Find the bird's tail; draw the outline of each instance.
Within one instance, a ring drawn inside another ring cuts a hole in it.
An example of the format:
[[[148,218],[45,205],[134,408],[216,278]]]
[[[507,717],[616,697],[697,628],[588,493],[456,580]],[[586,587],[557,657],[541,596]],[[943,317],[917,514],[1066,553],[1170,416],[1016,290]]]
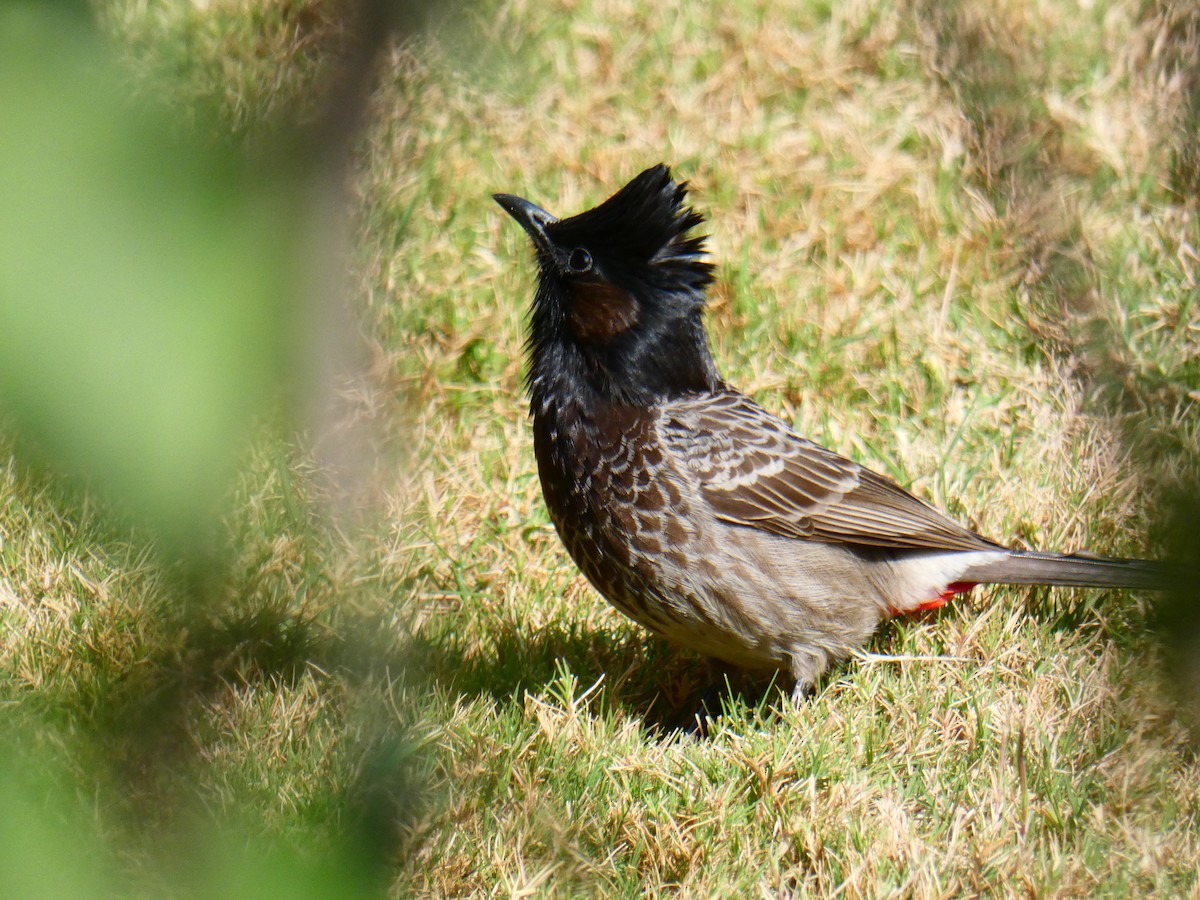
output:
[[[1189,572],[1186,568],[1168,563],[1132,559],[1108,558],[1081,553],[1065,554],[1012,550],[1005,558],[972,566],[958,578],[965,582],[1013,584],[1039,584],[1061,586],[1168,590],[1185,586]],[[1196,572],[1191,572],[1191,578],[1196,579]]]

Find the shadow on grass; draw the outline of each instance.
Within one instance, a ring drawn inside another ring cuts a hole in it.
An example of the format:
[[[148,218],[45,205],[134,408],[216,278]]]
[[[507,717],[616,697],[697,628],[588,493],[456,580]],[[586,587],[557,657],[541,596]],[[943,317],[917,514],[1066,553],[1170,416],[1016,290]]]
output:
[[[409,827],[425,810],[428,765],[420,746],[387,704],[386,691],[374,690],[366,678],[380,666],[328,624],[284,608],[218,615],[209,606],[203,614],[174,617],[155,646],[129,667],[105,680],[82,679],[74,692],[23,705],[0,732],[0,739],[26,744],[65,741],[80,776],[102,802],[105,827],[127,836],[125,852],[142,853],[171,880],[204,882],[211,874],[200,871],[215,860],[197,849],[210,837],[237,842],[240,833],[249,847],[345,868],[336,896],[376,896],[384,893],[403,851]],[[302,804],[273,821],[252,797],[229,795],[206,752],[210,741],[197,727],[217,707],[234,702],[251,690],[298,686],[305,677],[317,680],[342,728],[335,759],[328,763],[329,794],[309,810]],[[234,850],[212,850],[221,865],[237,865]],[[47,732],[47,722],[67,727]]]
[[[762,702],[774,680],[770,675],[723,670],[693,653],[641,631],[590,630],[579,625],[554,623],[534,630],[515,622],[507,622],[490,631],[487,646],[467,651],[452,640],[417,635],[408,649],[406,664],[423,677],[465,697],[487,697],[506,704],[518,701],[526,693],[540,695],[551,692],[562,676],[564,664],[583,689],[604,680],[603,703],[641,720],[650,737],[667,741],[682,733],[697,733],[697,714],[703,709],[714,716],[720,712],[722,702],[753,706]]]
[[[1061,63],[1030,21],[996,15],[994,6],[974,0],[915,0],[914,7],[929,70],[963,114],[971,153],[963,176],[994,203],[1014,261],[1024,270],[1017,309],[1041,351],[1067,357],[1091,407],[1120,425],[1120,438],[1139,475],[1151,512],[1151,544],[1164,550],[1166,558],[1200,570],[1197,524],[1200,520],[1200,471],[1195,432],[1196,391],[1200,389],[1195,359],[1156,359],[1134,345],[1101,312],[1100,293],[1112,289],[1081,226],[1081,173],[1102,168],[1103,161],[1079,156],[1046,104],[1055,66]],[[1194,209],[1200,192],[1200,13],[1194,3],[1151,0],[1138,7],[1129,40],[1130,77],[1142,80],[1158,105],[1155,138],[1170,156],[1163,181],[1177,202]],[[1098,624],[1108,638],[1146,648],[1146,637],[1159,637],[1187,705],[1200,711],[1200,645],[1200,596],[1195,585],[1153,597],[1148,617],[1129,600],[1112,601],[1102,592],[1078,592],[1069,600],[1040,591],[1025,600],[1028,613],[1064,632]],[[1197,240],[1190,216],[1181,246]],[[1063,312],[1084,317],[1074,328],[1065,328]]]
[[[1060,352],[1069,352],[1074,341],[1061,321],[1063,310],[1085,311],[1094,306],[1098,275],[1082,234],[1074,189],[1079,180],[1065,147],[1063,127],[1048,109],[1051,63],[1036,53],[1037,41],[1015,22],[997,14],[993,6],[973,0],[917,0],[914,4],[929,71],[956,103],[965,123],[969,150],[964,177],[990,199],[1000,215],[1005,238],[1015,262],[1024,268],[1022,305],[1033,308],[1015,310],[1043,343],[1049,341]]]
[[[192,742],[185,737],[199,710],[233,687],[269,682],[293,685],[312,659],[319,657],[318,637],[311,624],[280,610],[266,610],[212,622],[197,620],[168,631],[168,636],[149,654],[115,676],[95,681],[83,680],[77,692],[58,699],[58,708],[75,719],[87,736],[96,742],[118,774],[134,784],[156,769],[183,763],[193,752]]]
[[[1151,624],[1162,645],[1177,704],[1182,711],[1192,736],[1193,745],[1200,748],[1200,578],[1165,596],[1155,608]],[[1187,493],[1182,493],[1173,505],[1168,521],[1167,540],[1172,557],[1200,572],[1200,497],[1200,488]]]

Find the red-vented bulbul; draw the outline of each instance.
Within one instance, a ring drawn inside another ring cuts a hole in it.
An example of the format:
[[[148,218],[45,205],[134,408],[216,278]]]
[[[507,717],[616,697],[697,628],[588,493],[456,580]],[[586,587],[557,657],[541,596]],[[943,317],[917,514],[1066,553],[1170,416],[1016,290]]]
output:
[[[1143,561],[1010,550],[959,525],[888,479],[806,439],[721,379],[710,354],[703,319],[706,289],[713,278],[702,238],[690,234],[703,218],[686,205],[686,188],[661,164],[642,173],[600,206],[564,220],[515,195],[497,194],[494,199],[526,230],[534,245],[540,274],[529,323],[527,380],[539,474],[548,511],[569,553],[595,587],[621,612],[668,639],[741,667],[783,669],[796,680],[792,699],[799,701],[829,664],[864,644],[884,617],[937,607],[980,582],[1162,589],[1173,573],[1167,565]]]

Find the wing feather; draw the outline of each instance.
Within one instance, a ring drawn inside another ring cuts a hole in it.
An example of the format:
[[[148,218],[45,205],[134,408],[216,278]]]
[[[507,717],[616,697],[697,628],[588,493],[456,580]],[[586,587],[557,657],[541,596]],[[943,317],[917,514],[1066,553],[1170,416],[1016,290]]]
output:
[[[678,401],[663,409],[659,430],[664,451],[676,464],[687,468],[699,483],[701,494],[719,519],[795,538],[883,547],[934,550],[988,550],[1000,546],[961,526],[893,482],[796,434],[791,428],[736,391],[726,390],[716,396]]]

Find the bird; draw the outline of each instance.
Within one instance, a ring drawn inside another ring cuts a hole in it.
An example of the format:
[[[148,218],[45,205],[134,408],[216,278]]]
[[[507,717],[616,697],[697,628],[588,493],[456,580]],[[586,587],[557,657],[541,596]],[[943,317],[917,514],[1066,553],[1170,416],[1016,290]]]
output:
[[[875,471],[808,440],[721,377],[710,350],[703,313],[715,266],[707,260],[702,215],[689,205],[688,188],[662,163],[646,169],[596,207],[562,220],[520,196],[498,193],[492,197],[523,229],[534,245],[538,281],[528,316],[526,381],[537,469],[548,514],[568,553],[587,579],[616,609],[661,637],[738,668],[781,672],[792,681],[791,701],[802,704],[831,663],[854,655],[886,619],[940,607],[980,583],[1164,590],[1173,583],[1170,563],[1013,549],[968,529]]]

